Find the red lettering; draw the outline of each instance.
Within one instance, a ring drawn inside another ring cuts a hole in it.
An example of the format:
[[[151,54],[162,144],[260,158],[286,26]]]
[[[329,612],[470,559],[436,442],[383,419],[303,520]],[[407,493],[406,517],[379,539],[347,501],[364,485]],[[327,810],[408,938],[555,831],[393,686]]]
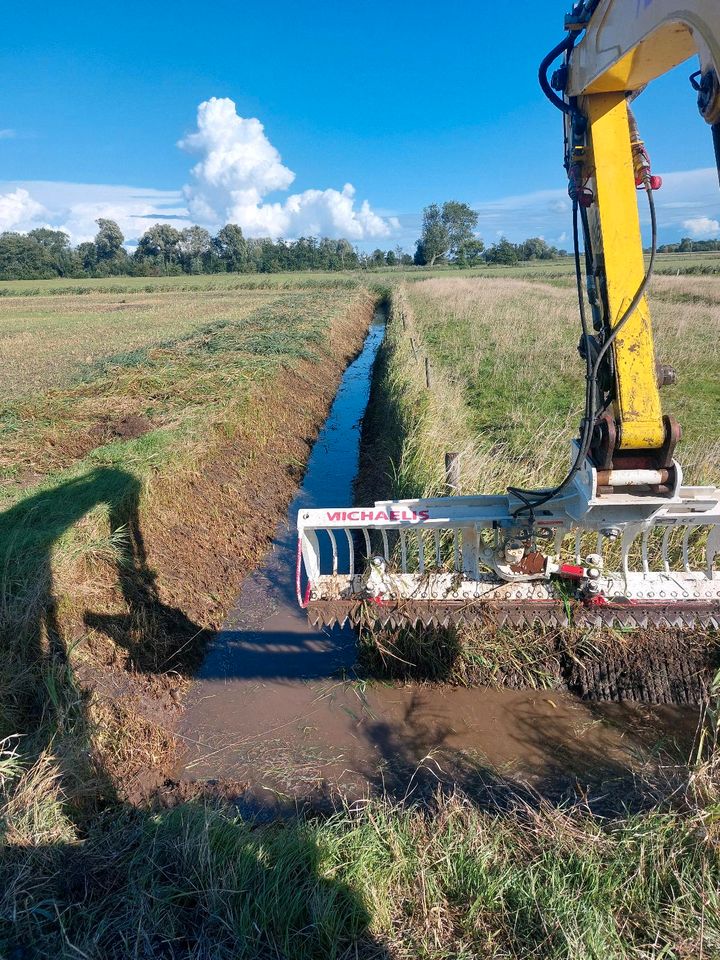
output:
[[[362,510],[360,514],[360,521],[372,521],[373,517],[373,510]]]
[[[346,519],[352,521],[356,521],[361,518],[359,517],[360,511],[356,510],[352,510],[347,512]]]
[[[418,518],[424,520],[428,520],[430,517],[430,512],[427,508],[423,510],[419,511]]]
[[[399,513],[395,511],[389,511],[388,515],[390,520],[393,521],[397,521],[401,518]]]
[[[340,521],[341,519],[345,519],[343,514],[340,511],[332,512],[327,511],[327,519],[331,522],[336,521]]]
[[[376,514],[375,519],[376,522],[384,521],[388,521],[388,517],[385,512],[381,510]]]

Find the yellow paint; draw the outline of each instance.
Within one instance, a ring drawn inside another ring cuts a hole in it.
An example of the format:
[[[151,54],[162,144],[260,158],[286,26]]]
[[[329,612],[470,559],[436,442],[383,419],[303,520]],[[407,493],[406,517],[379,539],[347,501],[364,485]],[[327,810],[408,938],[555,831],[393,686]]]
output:
[[[615,91],[620,92],[636,90],[696,54],[700,54],[703,69],[720,68],[720,3],[716,0],[600,0],[581,40],[575,47],[571,57],[567,91],[570,97]]]
[[[589,211],[596,249],[603,252],[611,326],[615,326],[631,302],[642,281],[645,270],[642,247],[626,99],[623,93],[605,93],[586,96],[581,101],[590,125],[590,141],[596,202]],[[652,331],[648,306],[644,297],[615,341],[616,393],[615,416],[620,426],[620,447],[625,450],[661,447],[664,439],[661,405],[657,386]]]

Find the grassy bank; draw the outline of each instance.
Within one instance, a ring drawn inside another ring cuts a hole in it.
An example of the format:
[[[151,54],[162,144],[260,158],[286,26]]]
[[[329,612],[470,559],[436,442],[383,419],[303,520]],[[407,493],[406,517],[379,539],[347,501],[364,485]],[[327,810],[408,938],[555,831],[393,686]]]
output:
[[[509,793],[498,778],[490,783],[486,807],[479,808],[459,797],[438,798],[431,809],[373,801],[354,811],[341,809],[331,817],[303,817],[284,823],[260,825],[200,802],[152,812],[116,808],[96,820],[81,839],[64,815],[61,799],[17,807],[29,791],[58,795],[58,785],[39,767],[15,786],[11,758],[4,759],[5,790],[15,790],[0,869],[0,948],[6,956],[134,958],[289,958],[293,960],[461,958],[609,960],[714,957],[720,952],[720,867],[716,788],[709,770],[698,770],[673,799],[642,814],[605,821],[589,813],[581,799],[560,809]]]
[[[105,798],[133,795],[168,769],[173,757],[173,717],[205,644],[235,598],[241,580],[263,554],[291,496],[347,361],[360,347],[372,312],[373,296],[357,284],[339,288],[318,281],[259,295],[218,284],[210,289],[115,294],[113,290],[81,296],[39,296],[12,300],[16,309],[4,317],[5,347],[19,389],[7,388],[0,404],[0,523],[1,561],[0,622],[4,653],[0,667],[0,737],[17,736],[25,768],[44,759],[61,782],[66,802],[83,816]]]

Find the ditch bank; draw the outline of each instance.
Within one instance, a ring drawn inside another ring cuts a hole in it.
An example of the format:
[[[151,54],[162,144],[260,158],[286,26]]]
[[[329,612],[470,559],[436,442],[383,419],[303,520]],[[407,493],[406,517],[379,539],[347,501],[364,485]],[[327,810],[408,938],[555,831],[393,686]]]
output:
[[[456,639],[425,632],[415,635],[417,659],[396,670],[398,637],[360,637],[350,628],[314,629],[296,603],[294,577],[297,509],[308,506],[348,506],[386,491],[398,447],[397,421],[383,401],[387,379],[388,347],[382,346],[373,365],[379,341],[372,328],[363,352],[345,374],[328,419],[313,450],[303,484],[262,563],[245,580],[234,608],[213,640],[189,694],[177,730],[185,748],[173,778],[157,796],[167,804],[194,797],[213,798],[269,819],[305,806],[320,810],[378,793],[400,802],[429,798],[436,790],[461,791],[476,801],[495,805],[504,798],[526,796],[562,803],[579,796],[605,810],[645,806],[657,797],[653,778],[682,777],[697,729],[698,711],[667,705],[587,703],[565,690],[499,689],[502,684],[458,683]],[[443,670],[427,668],[428,662],[445,663]]]
[[[208,420],[200,440],[169,464],[160,454],[156,468],[140,473],[127,468],[128,452],[78,464],[68,476],[29,495],[3,513],[3,527],[17,542],[4,577],[19,592],[15,607],[4,604],[2,630],[7,640],[1,676],[0,736],[21,734],[23,750],[29,763],[53,750],[68,805],[89,816],[98,803],[139,799],[166,776],[175,762],[175,728],[183,698],[208,645],[237,596],[244,578],[256,567],[271,542],[276,524],[285,514],[346,367],[360,351],[372,318],[376,296],[363,290],[328,323],[327,338],[311,358],[290,361],[240,394],[235,405],[197,412]],[[73,535],[78,527],[77,549],[55,550],[55,543]]]

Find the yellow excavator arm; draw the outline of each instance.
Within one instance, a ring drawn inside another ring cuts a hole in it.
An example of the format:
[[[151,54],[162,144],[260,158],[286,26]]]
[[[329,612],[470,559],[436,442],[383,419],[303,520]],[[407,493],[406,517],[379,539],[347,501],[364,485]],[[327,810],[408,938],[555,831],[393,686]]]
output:
[[[718,79],[720,60],[720,2],[716,0],[669,0],[589,0],[577,4],[565,21],[569,32],[565,68],[557,82],[566,102],[568,153],[566,161],[571,180],[575,179],[581,203],[585,203],[586,245],[592,249],[590,296],[597,298],[596,333],[616,328],[643,282],[645,268],[635,186],[649,190],[660,181],[651,179],[649,164],[627,101],[649,82],[696,54],[700,59],[699,79],[695,79],[702,116],[712,125],[717,147],[720,143],[720,87]],[[645,456],[649,465],[669,467],[680,427],[662,413],[649,309],[644,295],[612,343],[612,370],[605,374],[613,378],[612,416],[605,414],[598,424],[593,453],[602,466],[619,465],[620,454]],[[582,39],[574,44],[572,37],[582,32]]]

